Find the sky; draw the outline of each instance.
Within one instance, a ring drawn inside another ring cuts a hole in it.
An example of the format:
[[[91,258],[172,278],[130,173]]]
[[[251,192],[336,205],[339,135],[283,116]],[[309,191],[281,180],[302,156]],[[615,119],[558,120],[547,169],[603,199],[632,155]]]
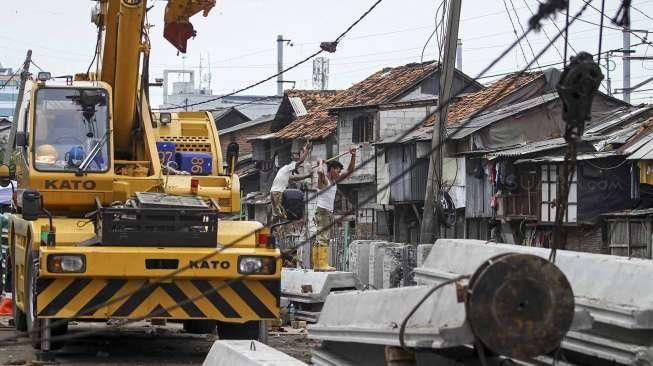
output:
[[[374,0],[220,0],[207,18],[197,15],[192,20],[198,36],[189,42],[188,53],[180,56],[163,38],[163,14],[166,1],[150,0],[149,4],[154,6],[147,17],[152,25],[151,79],[162,77],[164,69],[192,68],[198,72],[201,59],[205,79],[210,71],[213,94],[227,93],[251,84],[276,73],[276,37],[280,34],[291,43],[284,46],[284,63],[286,67],[317,51],[320,42],[333,40],[371,6]],[[56,76],[85,72],[92,58],[96,36],[95,27],[90,21],[91,8],[96,2],[89,0],[5,0],[0,2],[0,64],[15,68],[21,64],[27,49],[32,48],[35,64]],[[345,89],[382,68],[437,58],[437,49],[434,40],[425,44],[434,27],[436,8],[440,0],[384,0],[341,41],[335,54],[324,54],[330,61],[329,89]],[[462,40],[463,72],[474,77],[516,39],[510,19],[519,35],[538,4],[536,0],[463,0],[459,36]],[[494,75],[518,70],[534,57],[531,48],[536,54],[553,38],[564,25],[564,16],[560,15],[555,20],[545,19],[544,32],[535,33],[506,56],[486,75]],[[577,51],[598,52],[599,26],[580,21],[599,23],[601,14],[588,7],[580,19],[571,26],[569,34],[569,56]],[[632,29],[653,30],[653,13],[653,0],[632,0],[633,6],[645,14],[632,10]],[[308,62],[283,76],[299,89],[312,89],[312,62]],[[617,49],[622,46],[622,32],[606,20],[601,50]],[[653,61],[631,61],[632,86],[647,79],[653,69]],[[539,65],[561,62],[565,41],[561,38],[538,61]],[[622,87],[622,62],[618,54],[611,58],[610,73],[613,89]],[[632,95],[631,103],[653,102],[653,82]],[[274,95],[277,82],[273,80],[241,94],[258,95]],[[606,15],[613,17],[621,2],[617,0],[605,0]],[[151,88],[153,105],[161,104],[162,88]],[[653,55],[648,45],[634,47],[637,56]],[[571,13],[575,14],[582,4],[582,0],[571,0]],[[631,36],[632,45],[641,42],[635,36]],[[495,79],[491,77],[479,80],[485,84]],[[594,0],[593,5],[600,9],[601,0]],[[647,33],[637,33],[643,38]]]

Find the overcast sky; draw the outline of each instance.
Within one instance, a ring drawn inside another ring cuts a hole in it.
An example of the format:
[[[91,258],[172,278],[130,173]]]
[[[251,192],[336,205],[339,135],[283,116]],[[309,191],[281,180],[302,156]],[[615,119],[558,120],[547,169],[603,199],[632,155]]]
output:
[[[220,0],[206,19],[198,16],[192,19],[199,36],[189,42],[189,53],[184,57],[162,38],[164,1],[150,1],[154,6],[148,17],[152,25],[152,79],[162,76],[163,68],[198,68],[201,57],[207,73],[210,59],[213,93],[230,92],[276,73],[276,37],[280,33],[294,44],[285,48],[286,67],[315,51],[321,41],[332,40],[365,11],[374,0]],[[0,63],[11,68],[20,65],[28,48],[33,48],[35,64],[56,75],[84,72],[93,56],[96,27],[90,23],[90,10],[94,2],[89,0],[22,0],[18,1],[2,1],[0,5]],[[327,56],[330,60],[329,89],[344,89],[382,68],[420,61],[423,46],[433,29],[435,8],[440,0],[385,0],[341,42],[336,53]],[[463,44],[463,71],[472,77],[516,38],[502,0],[463,0],[460,34]],[[598,26],[577,22],[571,26],[570,43],[574,49],[596,53],[598,48]],[[524,27],[531,14],[528,5],[535,12],[538,2],[534,0],[505,0],[517,30],[521,34],[517,17]],[[488,74],[495,74],[518,70],[526,64],[518,46]],[[296,88],[312,88],[312,61],[285,75],[286,80],[296,81]],[[632,61],[632,85],[650,78],[653,62]],[[622,32],[612,29],[604,29],[603,50],[621,48]],[[653,20],[633,10],[632,29],[653,29]],[[620,88],[622,81],[622,62],[615,57],[611,75],[613,88]],[[276,93],[276,82],[271,81],[243,94],[267,95]],[[549,41],[542,31],[528,38],[536,54]],[[561,55],[552,47],[539,61],[540,65],[561,61]],[[653,17],[653,0],[643,1],[634,0],[632,5]],[[632,103],[652,102],[653,90],[633,94]],[[589,7],[581,18],[598,24],[601,15]],[[606,14],[613,16],[621,1],[606,0]],[[426,48],[424,60],[433,59],[437,52],[432,41]],[[545,29],[549,37],[554,37],[558,30],[547,19]],[[153,89],[152,93],[155,106],[160,103],[161,89]],[[523,48],[529,61],[533,56],[528,44],[523,43]],[[636,55],[646,55],[647,46],[638,46]],[[580,7],[581,0],[572,1],[572,14]],[[555,43],[561,54],[564,47],[562,39]],[[564,15],[555,20],[560,28],[564,22]],[[593,4],[600,9],[601,0],[594,0]],[[653,89],[653,82],[641,89]],[[633,36],[631,44],[641,42]],[[615,27],[607,21],[606,26]]]

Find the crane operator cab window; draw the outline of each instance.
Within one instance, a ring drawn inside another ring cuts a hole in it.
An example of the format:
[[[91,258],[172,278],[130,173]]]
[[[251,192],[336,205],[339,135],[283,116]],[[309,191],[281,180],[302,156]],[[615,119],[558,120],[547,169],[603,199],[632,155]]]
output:
[[[108,130],[107,92],[103,89],[45,88],[37,91],[35,99],[34,156],[35,168],[41,171],[107,172],[109,163],[108,146]]]

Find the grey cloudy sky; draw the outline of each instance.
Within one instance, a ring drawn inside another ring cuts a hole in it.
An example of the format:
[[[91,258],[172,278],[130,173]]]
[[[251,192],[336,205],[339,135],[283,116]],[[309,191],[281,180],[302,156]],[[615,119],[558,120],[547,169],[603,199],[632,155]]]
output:
[[[162,37],[164,1],[150,1],[154,6],[148,18],[155,26],[152,30],[152,78],[161,76],[165,68],[198,68],[201,57],[205,66],[211,61],[212,88],[215,93],[226,93],[267,77],[276,71],[276,35],[281,34],[293,41],[293,47],[285,46],[286,66],[315,51],[321,41],[332,40],[372,4],[374,0],[220,0],[207,19],[197,15],[193,20],[199,36],[189,44],[189,53],[183,58]],[[89,0],[2,0],[0,4],[0,63],[11,68],[20,65],[27,48],[33,48],[35,63],[54,74],[69,74],[85,71],[92,57],[95,39],[95,27],[90,22],[90,9],[94,3]],[[423,46],[433,28],[435,7],[440,0],[385,0],[342,41],[336,54],[330,55],[330,89],[344,89],[385,66],[394,66],[420,61]],[[473,76],[515,39],[503,0],[463,0],[460,35],[463,41],[463,71]],[[596,54],[598,46],[598,26],[576,21],[570,32],[571,47]],[[534,0],[504,0],[514,21],[525,24],[538,2]],[[518,46],[488,74],[514,71],[526,63]],[[285,79],[296,81],[296,88],[311,88],[312,66],[311,61],[287,74]],[[632,61],[632,85],[647,79],[653,69],[653,62]],[[604,33],[603,50],[618,48],[622,46],[622,36],[619,30],[606,29]],[[633,29],[653,29],[653,20],[634,10],[632,16]],[[621,87],[621,61],[615,58],[611,77],[613,88]],[[548,41],[543,32],[528,38],[536,54]],[[276,83],[271,81],[244,94],[275,94]],[[561,61],[561,55],[552,47],[540,60],[540,65]],[[634,0],[633,5],[644,13],[653,15],[653,1]],[[632,103],[650,102],[653,92],[645,91],[633,95]],[[581,18],[598,24],[601,15],[589,7]],[[621,1],[606,0],[606,14],[613,16]],[[432,41],[426,49],[425,60],[434,59],[435,47]],[[551,38],[558,32],[550,21],[546,21],[545,29]],[[653,54],[645,45],[636,48],[638,55]],[[152,90],[154,104],[159,104],[161,90]],[[572,14],[581,6],[582,0],[572,0]],[[525,42],[523,47],[529,60],[533,55]],[[556,21],[561,28],[565,17],[559,16]],[[594,0],[593,4],[600,9],[601,0]],[[562,39],[555,44],[563,52]],[[653,89],[652,83],[641,89]],[[640,42],[632,36],[632,44]]]

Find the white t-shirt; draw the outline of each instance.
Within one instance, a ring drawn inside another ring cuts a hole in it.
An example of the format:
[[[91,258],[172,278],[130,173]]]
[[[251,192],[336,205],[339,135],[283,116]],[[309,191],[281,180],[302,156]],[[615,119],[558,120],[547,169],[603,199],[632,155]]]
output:
[[[11,203],[13,195],[13,189],[17,188],[17,184],[16,181],[12,181],[13,185],[12,189],[12,184],[10,184],[6,187],[1,187],[0,185],[0,204],[6,204],[4,205],[11,204]]]
[[[280,168],[275,177],[272,186],[270,190],[272,192],[283,192],[288,186],[291,175],[296,166],[296,162],[292,162]]]

